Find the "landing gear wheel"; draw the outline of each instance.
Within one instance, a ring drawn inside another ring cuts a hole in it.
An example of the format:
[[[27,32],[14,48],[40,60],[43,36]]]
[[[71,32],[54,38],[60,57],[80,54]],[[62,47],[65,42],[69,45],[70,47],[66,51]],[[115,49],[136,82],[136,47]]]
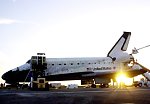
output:
[[[142,83],[139,83],[139,87],[142,87]]]
[[[108,88],[110,86],[107,84],[100,84],[99,87],[102,88]]]
[[[96,86],[97,85],[93,84],[92,83],[91,88],[96,88]]]

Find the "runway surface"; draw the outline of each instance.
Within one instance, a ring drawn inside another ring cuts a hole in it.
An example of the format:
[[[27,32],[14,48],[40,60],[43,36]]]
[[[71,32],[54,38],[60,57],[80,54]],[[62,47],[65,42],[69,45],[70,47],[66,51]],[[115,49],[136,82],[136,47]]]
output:
[[[124,88],[120,89],[116,88],[100,88],[92,89],[94,88],[89,88],[83,89],[85,88],[73,89],[59,89],[55,90],[55,89],[48,91],[37,91],[19,90],[0,90],[0,104],[150,104],[150,88],[145,88],[147,87],[141,88],[127,87],[129,88]]]

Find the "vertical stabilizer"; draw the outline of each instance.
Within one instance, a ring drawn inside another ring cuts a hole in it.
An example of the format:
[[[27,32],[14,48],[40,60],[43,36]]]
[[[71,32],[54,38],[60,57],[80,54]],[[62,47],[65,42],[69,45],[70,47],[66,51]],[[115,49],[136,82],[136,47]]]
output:
[[[124,32],[122,36],[120,38],[112,48],[107,55],[107,57],[115,58],[122,54],[124,50],[125,52],[127,49],[131,34],[131,32]]]

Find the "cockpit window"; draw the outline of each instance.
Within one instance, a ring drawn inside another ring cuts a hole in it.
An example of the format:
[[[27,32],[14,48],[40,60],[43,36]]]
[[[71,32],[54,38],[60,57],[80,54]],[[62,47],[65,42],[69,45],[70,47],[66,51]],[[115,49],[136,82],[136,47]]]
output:
[[[27,60],[29,61],[25,62],[29,64],[30,62],[30,60]]]

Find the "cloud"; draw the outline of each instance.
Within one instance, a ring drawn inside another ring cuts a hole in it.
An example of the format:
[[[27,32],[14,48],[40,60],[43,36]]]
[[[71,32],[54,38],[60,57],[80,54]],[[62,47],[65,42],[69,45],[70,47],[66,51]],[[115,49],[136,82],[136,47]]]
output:
[[[0,19],[0,24],[12,24],[20,22],[19,21],[11,19],[1,18]]]
[[[4,25],[17,24],[15,23],[20,24],[28,24],[40,26],[40,24],[32,22],[26,21],[17,20],[13,19],[1,18],[0,19],[0,25]]]

